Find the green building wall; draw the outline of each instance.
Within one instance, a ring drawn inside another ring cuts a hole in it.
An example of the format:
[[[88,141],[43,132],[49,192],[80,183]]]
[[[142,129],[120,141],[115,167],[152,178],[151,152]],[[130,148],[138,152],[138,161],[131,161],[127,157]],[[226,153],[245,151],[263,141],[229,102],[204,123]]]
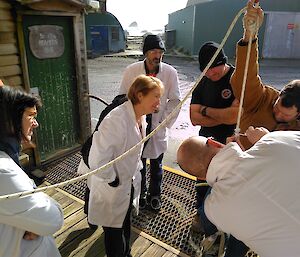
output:
[[[180,49],[187,54],[194,56],[197,56],[200,48],[203,43],[207,41],[215,41],[220,43],[224,37],[232,21],[239,11],[246,6],[247,1],[235,0],[215,0],[194,5],[185,8],[169,15],[169,21],[166,30],[169,31],[176,30],[176,48]],[[267,17],[269,11],[270,12],[278,11],[283,12],[300,12],[300,7],[299,0],[285,0],[284,2],[281,0],[265,0],[260,3]],[[235,43],[241,38],[243,29],[242,26],[242,14],[223,48],[230,59],[235,56]],[[262,49],[263,35],[265,33],[259,33],[260,49]],[[265,31],[265,23],[260,29],[260,31]],[[264,20],[266,21],[266,16]]]

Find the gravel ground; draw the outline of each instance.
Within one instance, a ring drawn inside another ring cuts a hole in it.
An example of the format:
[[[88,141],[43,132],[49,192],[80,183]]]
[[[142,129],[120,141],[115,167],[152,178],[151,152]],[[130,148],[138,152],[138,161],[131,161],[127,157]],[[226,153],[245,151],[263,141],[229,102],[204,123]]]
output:
[[[99,97],[108,102],[109,102],[118,94],[119,86],[123,72],[126,66],[138,60],[138,57],[127,57],[126,52],[123,57],[118,56],[108,57],[100,57],[88,60],[88,66],[90,93]],[[280,89],[289,81],[300,77],[300,60],[260,60],[260,72],[263,82],[274,86]],[[189,115],[189,110],[190,96],[187,101],[182,107],[178,118],[169,133],[169,146],[168,151],[165,155],[164,160],[164,165],[178,169],[176,162],[176,151],[180,142],[184,139],[193,135],[197,135],[199,130],[198,126],[192,126]],[[182,96],[186,95],[194,84],[200,74],[198,66],[198,62],[190,58],[171,56],[164,56],[164,62],[168,63],[177,69],[180,83],[180,89]],[[100,113],[105,106],[101,102],[91,99],[91,113],[92,125],[95,126]]]

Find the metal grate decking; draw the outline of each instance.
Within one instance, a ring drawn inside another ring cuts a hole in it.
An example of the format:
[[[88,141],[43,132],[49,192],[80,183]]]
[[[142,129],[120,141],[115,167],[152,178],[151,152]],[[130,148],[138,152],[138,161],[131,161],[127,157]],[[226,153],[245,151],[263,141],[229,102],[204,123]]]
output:
[[[195,245],[199,246],[202,239],[203,239],[201,235],[190,232],[191,223],[196,212],[195,205],[195,191],[194,187],[195,181],[173,173],[166,171],[163,176],[162,201],[162,207],[159,213],[154,213],[147,210],[140,211],[139,215],[133,217],[133,226],[169,245],[190,256],[196,256],[196,252]],[[46,181],[52,184],[68,180],[77,176],[76,172],[81,156],[79,152],[68,157],[62,161],[47,167],[43,170],[46,172]],[[75,196],[83,200],[86,186],[86,179],[63,187],[62,189]],[[212,248],[210,252],[207,252],[205,256],[216,256],[218,248],[218,246]]]

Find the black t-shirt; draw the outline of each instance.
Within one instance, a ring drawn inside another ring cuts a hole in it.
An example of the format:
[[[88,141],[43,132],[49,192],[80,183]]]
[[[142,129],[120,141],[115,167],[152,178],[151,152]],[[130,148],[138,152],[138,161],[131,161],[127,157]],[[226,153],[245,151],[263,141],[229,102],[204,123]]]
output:
[[[191,102],[191,104],[198,104],[210,107],[217,108],[223,108],[230,107],[235,98],[230,84],[230,78],[234,70],[234,67],[230,65],[230,69],[225,76],[220,79],[220,80],[215,82],[205,77],[202,79],[193,92]],[[219,142],[225,143],[227,137],[232,135],[234,132],[235,125],[230,125],[223,124],[212,127],[203,127],[202,125],[198,135],[206,136],[207,137],[211,136],[215,138]]]

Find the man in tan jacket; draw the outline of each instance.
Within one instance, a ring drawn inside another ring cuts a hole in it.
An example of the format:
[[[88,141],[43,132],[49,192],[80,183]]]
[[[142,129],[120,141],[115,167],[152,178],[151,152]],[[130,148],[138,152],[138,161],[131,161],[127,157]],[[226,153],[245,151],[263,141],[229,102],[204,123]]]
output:
[[[259,68],[258,59],[258,42],[257,35],[255,32],[252,42],[249,66],[247,77],[246,88],[243,106],[243,113],[241,119],[241,133],[245,132],[249,126],[260,127],[266,127],[269,131],[280,130],[300,130],[300,123],[299,119],[300,115],[300,80],[294,80],[290,82],[280,91],[270,86],[263,84],[258,73]],[[241,93],[245,67],[247,50],[251,27],[251,22],[258,20],[260,26],[263,20],[263,13],[262,9],[253,7],[254,0],[248,2],[247,12],[244,17],[244,34],[242,39],[238,42],[236,50],[236,68],[231,79],[231,83],[234,94],[239,101]],[[247,149],[252,145],[247,138],[241,137],[241,141],[244,147]]]
[[[263,84],[258,73],[258,44],[257,35],[255,32],[251,45],[251,52],[245,92],[245,96],[243,104],[243,111],[240,125],[241,133],[246,133],[248,137],[240,137],[241,143],[245,149],[249,149],[256,140],[253,132],[255,127],[266,127],[269,131],[280,130],[300,130],[300,80],[294,80],[290,82],[280,91],[270,86]],[[247,10],[244,17],[244,31],[243,38],[238,42],[236,50],[236,68],[231,77],[231,85],[235,98],[240,101],[240,97],[241,93],[245,67],[247,50],[249,40],[252,21],[259,21],[259,27],[262,23],[263,19],[263,12],[260,7],[254,8],[254,0],[248,2]],[[229,256],[240,257],[245,255],[246,250],[242,242],[231,238],[228,243],[225,257]]]

